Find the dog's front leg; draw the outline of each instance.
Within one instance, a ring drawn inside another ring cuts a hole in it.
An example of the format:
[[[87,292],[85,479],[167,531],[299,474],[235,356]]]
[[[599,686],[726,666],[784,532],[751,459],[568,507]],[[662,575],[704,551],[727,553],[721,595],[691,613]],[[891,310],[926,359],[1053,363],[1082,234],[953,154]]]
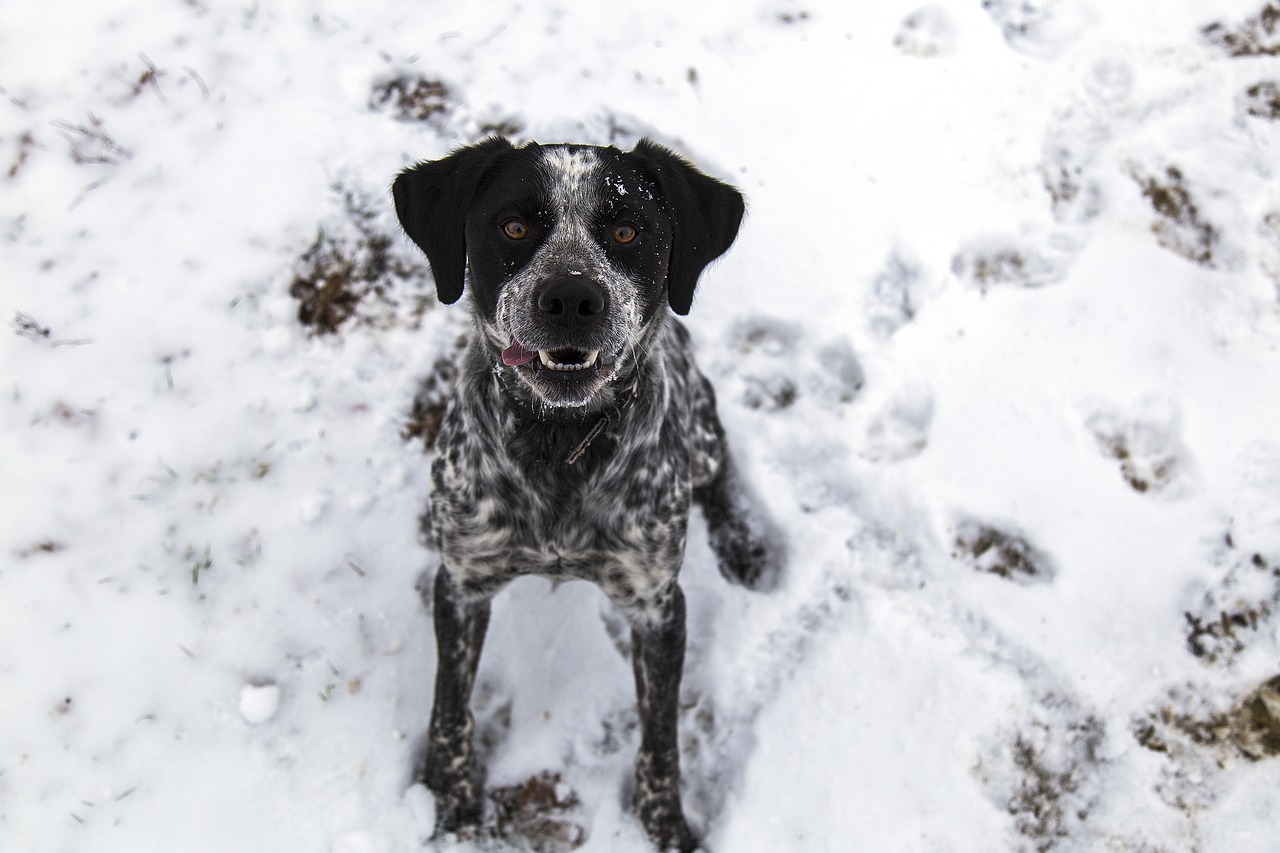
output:
[[[438,657],[434,697],[426,750],[418,776],[436,796],[436,833],[453,832],[464,826],[478,824],[482,816],[483,778],[475,756],[472,737],[473,721],[469,703],[490,614],[489,598],[473,601],[465,600],[443,564],[437,572],[434,586],[433,611]]]
[[[636,766],[635,806],[638,817],[652,840],[662,850],[678,849],[682,853],[695,850],[699,844],[686,824],[681,805],[679,751],[677,728],[679,691],[685,651],[685,601],[680,587],[673,581],[644,615],[633,622],[632,654],[642,735]]]

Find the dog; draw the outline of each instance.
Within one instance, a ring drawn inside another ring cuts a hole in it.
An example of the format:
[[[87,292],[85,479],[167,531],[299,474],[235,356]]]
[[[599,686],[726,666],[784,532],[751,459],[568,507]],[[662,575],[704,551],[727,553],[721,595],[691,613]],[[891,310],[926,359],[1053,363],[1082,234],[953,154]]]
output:
[[[400,171],[391,189],[402,230],[427,256],[440,302],[451,305],[468,291],[474,324],[437,439],[427,523],[442,560],[429,595],[439,652],[433,706],[417,776],[437,797],[436,835],[475,826],[482,818],[483,775],[474,752],[469,703],[494,594],[514,578],[528,574],[595,582],[629,621],[641,733],[635,773],[634,809],[648,836],[662,850],[692,851],[699,845],[682,812],[677,727],[679,689],[685,649],[685,601],[678,582],[691,504],[700,504],[722,575],[753,590],[775,584],[782,556],[745,495],[727,448],[711,385],[695,365],[689,333],[673,315],[688,314],[700,274],[735,241],[744,212],[743,195],[657,143],[643,139],[631,150],[571,144],[517,146],[495,137]]]

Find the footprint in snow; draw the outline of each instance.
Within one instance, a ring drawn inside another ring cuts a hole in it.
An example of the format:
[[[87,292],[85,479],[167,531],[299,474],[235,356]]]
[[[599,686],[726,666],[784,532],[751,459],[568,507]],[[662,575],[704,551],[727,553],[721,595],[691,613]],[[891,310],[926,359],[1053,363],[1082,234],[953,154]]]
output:
[[[1151,397],[1126,410],[1107,404],[1098,404],[1094,412],[1087,416],[1085,423],[1102,455],[1119,463],[1120,473],[1126,483],[1136,492],[1154,497],[1175,498],[1185,495],[1193,485],[1189,453],[1181,444],[1179,418],[1175,407],[1167,401]]]
[[[903,21],[894,40],[894,46],[903,54],[925,58],[949,55],[955,51],[958,34],[958,28],[946,11],[936,6],[927,6],[910,13]]]
[[[926,297],[922,292],[925,279],[923,267],[918,261],[895,251],[889,258],[884,268],[874,279],[864,307],[871,332],[884,340],[889,338],[900,328],[914,319]]]
[[[1172,688],[1145,714],[1134,718],[1130,731],[1140,747],[1164,757],[1155,791],[1167,805],[1193,818],[1232,788],[1224,777],[1236,765],[1271,760],[1280,754],[1280,675],[1236,690],[1236,695],[1221,696],[1222,689],[1203,684],[1184,683]]]
[[[928,387],[921,385],[907,385],[897,390],[889,400],[872,418],[859,448],[860,455],[867,460],[878,463],[891,463],[904,461],[919,456],[927,447],[934,414],[934,395]]]
[[[1005,40],[1014,50],[1045,60],[1054,58],[1083,34],[1094,22],[1093,15],[1086,7],[1063,0],[984,0],[983,7],[998,27]]]
[[[1248,653],[1275,656],[1279,639],[1273,628],[1280,614],[1280,443],[1258,440],[1238,456],[1230,505],[1231,518],[1227,530],[1210,541],[1207,560],[1217,578],[1184,613],[1187,649],[1205,664],[1234,668],[1237,659]]]
[[[1006,524],[996,525],[970,518],[963,518],[952,527],[952,558],[978,572],[992,575],[1021,584],[1051,582],[1056,572],[1051,558],[1029,541],[1026,535]]]
[[[810,345],[801,327],[797,324],[765,317],[752,317],[740,321],[731,328],[725,345],[733,360],[711,365],[717,376],[716,388],[719,394],[730,399],[736,398],[748,409],[769,412],[777,412],[789,409],[802,399],[812,399],[824,408],[837,408],[853,401],[864,384],[865,375],[847,340],[837,339]]]
[[[1102,785],[1101,774],[1104,767],[1102,748],[1107,733],[1103,721],[1071,696],[1051,690],[1034,698],[1026,716],[1010,725],[1005,723],[980,756],[973,772],[994,802],[1011,814],[1014,831],[1038,850],[1049,850],[1068,838],[1082,849],[1096,849],[1091,842],[1097,839],[1088,819],[1097,804]]]
[[[952,258],[952,273],[984,294],[993,287],[1038,288],[1058,283],[1065,278],[1082,247],[1078,240],[1066,231],[1027,229],[1023,234],[975,238],[962,246]]]
[[[1136,75],[1132,66],[1122,58],[1111,55],[1102,55],[1085,69],[1078,85],[1072,87],[1064,102],[1055,107],[1046,130],[1040,172],[1056,220],[1062,225],[1084,226],[1095,220],[1104,208],[1107,199],[1103,188],[1113,168],[1104,155],[1118,129],[1131,125],[1136,107],[1133,102]]]
[[[1250,552],[1239,548],[1233,537],[1229,534],[1220,540],[1212,555],[1212,562],[1221,579],[1203,593],[1198,602],[1184,613],[1186,644],[1189,652],[1206,664],[1231,667],[1239,656],[1269,634],[1269,627],[1280,608],[1280,559],[1257,551]]]

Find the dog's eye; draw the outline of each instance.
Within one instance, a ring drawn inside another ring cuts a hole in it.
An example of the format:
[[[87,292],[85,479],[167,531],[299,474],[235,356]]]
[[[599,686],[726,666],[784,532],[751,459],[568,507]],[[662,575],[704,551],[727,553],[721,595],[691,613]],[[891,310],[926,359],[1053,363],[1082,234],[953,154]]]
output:
[[[615,242],[625,245],[634,241],[637,237],[639,233],[637,228],[629,223],[625,223],[617,225],[613,232],[613,238]]]
[[[512,218],[503,223],[502,230],[507,237],[513,240],[523,240],[528,236],[529,230],[525,223],[521,220],[517,218]]]

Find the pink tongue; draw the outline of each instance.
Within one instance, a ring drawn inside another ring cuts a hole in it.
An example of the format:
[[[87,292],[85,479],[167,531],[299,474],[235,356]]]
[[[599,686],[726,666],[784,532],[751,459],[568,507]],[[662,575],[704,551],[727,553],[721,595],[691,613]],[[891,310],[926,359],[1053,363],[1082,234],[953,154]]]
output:
[[[517,366],[525,364],[533,360],[538,357],[538,353],[527,349],[517,342],[513,340],[510,346],[502,351],[501,357],[504,364],[510,366]]]

